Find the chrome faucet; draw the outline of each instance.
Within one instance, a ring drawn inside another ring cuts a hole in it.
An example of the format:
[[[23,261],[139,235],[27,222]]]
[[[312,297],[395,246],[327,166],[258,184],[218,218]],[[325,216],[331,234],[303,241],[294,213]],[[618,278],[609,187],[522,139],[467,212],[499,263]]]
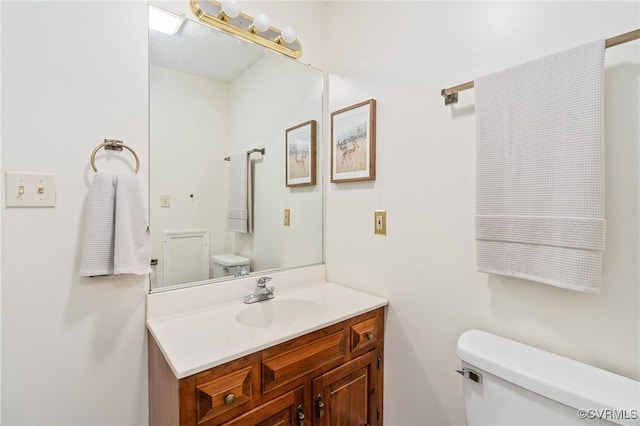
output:
[[[244,303],[250,304],[274,298],[274,292],[275,288],[272,286],[266,286],[272,279],[271,277],[260,277],[257,282],[256,289],[253,293],[249,295],[244,298]]]

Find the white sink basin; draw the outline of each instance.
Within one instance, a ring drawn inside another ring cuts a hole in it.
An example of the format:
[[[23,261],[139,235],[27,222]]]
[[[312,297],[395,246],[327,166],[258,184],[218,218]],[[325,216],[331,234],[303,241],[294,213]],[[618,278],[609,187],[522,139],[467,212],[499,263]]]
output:
[[[274,299],[253,304],[243,304],[242,299],[244,291],[238,288],[238,281],[231,281],[220,297],[220,304],[203,308],[199,299],[216,300],[222,283],[211,286],[201,286],[169,292],[151,294],[152,299],[165,297],[167,293],[173,293],[170,299],[172,311],[158,317],[157,311],[163,307],[152,307],[156,316],[147,320],[147,326],[164,355],[176,377],[181,379],[226,362],[231,361],[339,322],[346,319],[387,305],[387,300],[370,294],[332,283],[322,282],[293,289],[289,288],[283,291],[282,286]],[[248,277],[245,282],[246,286],[255,286],[255,278]],[[196,298],[198,303],[190,305]]]
[[[276,298],[250,305],[236,314],[236,321],[241,324],[246,326],[262,328],[286,326],[297,324],[313,319],[320,311],[320,306],[312,301],[301,299],[278,299]]]

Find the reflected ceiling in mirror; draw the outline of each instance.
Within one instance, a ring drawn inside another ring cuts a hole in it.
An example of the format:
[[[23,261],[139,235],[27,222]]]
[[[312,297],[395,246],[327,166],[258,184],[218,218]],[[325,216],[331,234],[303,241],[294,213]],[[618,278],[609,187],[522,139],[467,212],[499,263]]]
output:
[[[151,290],[158,291],[230,279],[235,275],[293,268],[322,262],[322,177],[316,176],[317,185],[286,188],[286,129],[313,120],[317,122],[316,173],[322,170],[321,140],[322,118],[322,72],[283,55],[270,52],[187,18],[176,35],[172,36],[149,30],[150,180],[150,218],[154,264],[151,279]],[[229,201],[235,202],[246,186],[239,184],[231,172],[237,168],[238,158],[247,160],[244,167],[251,176],[252,233],[229,231]],[[287,208],[290,213],[290,225],[284,226],[284,212]],[[264,149],[264,155],[246,152],[254,149]]]
[[[154,30],[149,30],[149,62],[154,65],[176,70],[189,74],[220,82],[229,83],[265,56],[264,50],[204,25],[190,20],[186,19],[178,34],[170,35]]]

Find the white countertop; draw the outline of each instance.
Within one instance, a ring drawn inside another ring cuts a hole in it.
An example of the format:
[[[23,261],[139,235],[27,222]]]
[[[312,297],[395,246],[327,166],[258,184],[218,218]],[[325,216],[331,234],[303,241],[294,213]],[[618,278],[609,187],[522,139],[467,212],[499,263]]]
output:
[[[147,319],[147,326],[177,378],[182,378],[333,324],[354,316],[387,305],[388,301],[375,295],[331,283],[322,282],[303,287],[279,291],[275,277],[276,290],[274,299],[253,304],[244,304],[242,298],[230,303],[161,316]],[[236,320],[236,315],[249,308],[272,311],[280,300],[302,299],[316,304],[313,314],[303,315],[300,320],[288,321],[283,324],[256,327],[244,325]]]

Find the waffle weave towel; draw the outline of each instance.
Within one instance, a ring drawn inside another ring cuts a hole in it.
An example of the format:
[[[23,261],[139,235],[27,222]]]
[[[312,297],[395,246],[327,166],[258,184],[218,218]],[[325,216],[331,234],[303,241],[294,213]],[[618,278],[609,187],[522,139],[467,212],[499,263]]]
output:
[[[228,198],[229,202],[228,206],[227,227],[228,231],[243,233],[252,233],[252,196],[252,175],[250,154],[246,153],[232,155],[230,159],[229,192]]]
[[[92,182],[87,201],[86,220],[80,276],[94,276],[128,274],[144,275],[150,273],[151,241],[146,209],[135,173],[115,174],[97,172]]]
[[[604,203],[604,39],[483,77],[475,80],[477,161],[476,202],[477,267],[480,272],[523,278],[577,291],[598,292],[600,288],[602,254],[605,236]]]

